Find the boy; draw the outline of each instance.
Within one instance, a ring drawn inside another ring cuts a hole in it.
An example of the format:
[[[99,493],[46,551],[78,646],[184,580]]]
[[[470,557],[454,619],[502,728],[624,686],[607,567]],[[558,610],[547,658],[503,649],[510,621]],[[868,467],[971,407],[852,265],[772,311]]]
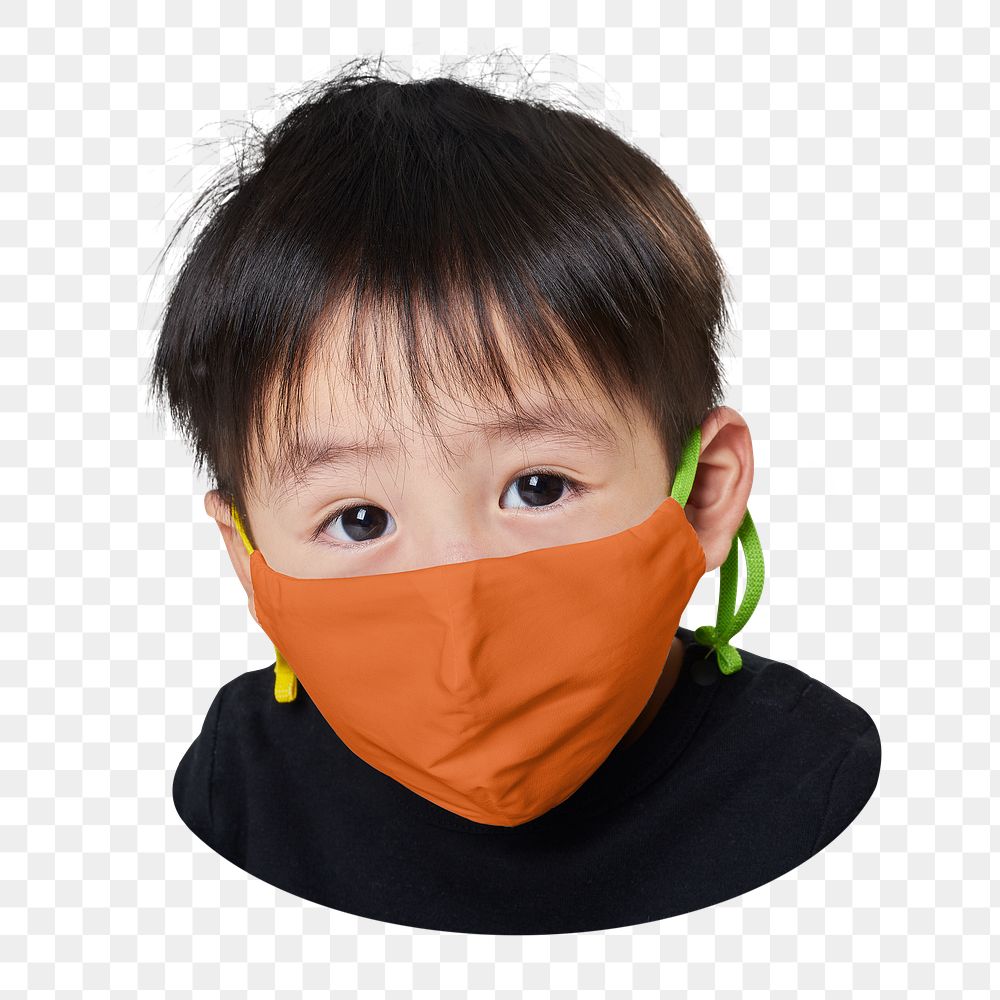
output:
[[[444,931],[517,934],[596,930],[656,920],[722,901],[769,882],[807,860],[845,829],[873,793],[880,767],[880,737],[866,711],[798,669],[731,645],[762,591],[763,563],[747,507],[754,470],[747,422],[722,402],[720,347],[727,320],[725,271],[694,210],[654,161],[595,122],[566,110],[501,97],[455,79],[391,82],[360,60],[318,88],[261,140],[256,161],[213,192],[216,203],[171,292],[151,380],[217,485],[204,498],[247,594],[250,612],[275,644],[275,662],[224,684],[175,774],[172,797],[183,822],[210,847],[251,874],[306,899],[374,919]],[[722,569],[718,622],[691,632],[678,619],[701,576]],[[735,615],[737,541],[745,547],[747,590]]]

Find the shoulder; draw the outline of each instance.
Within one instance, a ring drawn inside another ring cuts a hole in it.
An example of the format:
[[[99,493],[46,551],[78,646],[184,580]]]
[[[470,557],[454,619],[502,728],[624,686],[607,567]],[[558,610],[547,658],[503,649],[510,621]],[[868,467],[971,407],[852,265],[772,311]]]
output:
[[[714,686],[718,689],[701,736],[724,753],[723,767],[732,772],[734,794],[751,789],[759,804],[766,800],[776,816],[781,813],[801,838],[797,849],[811,856],[824,848],[851,824],[875,792],[881,767],[881,741],[875,721],[865,709],[829,685],[789,663],[740,648],[742,668],[732,675],[720,676]]]
[[[864,708],[827,684],[788,663],[757,656],[747,674],[749,695],[753,702],[790,716],[789,743],[806,766],[814,765],[826,784],[826,795],[811,852],[816,854],[843,832],[855,819],[875,792],[881,767],[881,741],[875,721]]]
[[[733,675],[722,676],[712,671],[713,679],[717,676],[724,705],[737,715],[763,718],[795,720],[802,732],[803,738],[845,749],[859,737],[872,731],[877,735],[874,721],[865,709],[830,686],[793,665],[738,646],[743,666]],[[704,649],[693,642],[693,632],[681,628],[682,639],[691,643],[696,651]]]
[[[742,683],[742,697],[749,709],[794,717],[800,723],[803,739],[846,749],[856,743],[859,738],[874,734],[877,742],[877,731],[874,720],[864,708],[827,684],[791,664],[741,649],[743,668],[738,673]]]
[[[198,734],[179,761],[172,782],[172,798],[179,816],[194,834],[219,853],[231,859],[239,850],[242,794],[260,772],[255,758],[269,755],[282,744],[280,733],[274,731],[290,714],[294,705],[278,705],[273,698],[274,665],[244,672],[221,686],[210,703]],[[287,711],[271,713],[271,705]]]

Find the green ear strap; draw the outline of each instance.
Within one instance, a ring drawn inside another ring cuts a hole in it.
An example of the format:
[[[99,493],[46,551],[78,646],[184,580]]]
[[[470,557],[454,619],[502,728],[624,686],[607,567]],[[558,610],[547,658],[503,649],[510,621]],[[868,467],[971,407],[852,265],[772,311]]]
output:
[[[297,678],[278,648],[275,646],[275,663],[274,668],[275,674],[274,695],[276,702],[287,703],[293,701],[297,695]],[[254,548],[248,537],[235,506],[231,503],[230,510],[234,524],[243,541],[247,552],[252,554]]]
[[[730,642],[731,638],[745,626],[757,604],[763,590],[764,564],[761,545],[750,514],[747,509],[720,572],[719,601],[715,625],[702,625],[694,631],[694,641],[709,648],[706,657],[715,651],[719,668],[723,674],[732,674],[743,666],[740,653]],[[685,444],[671,493],[681,506],[685,506],[695,478],[700,450],[700,427],[695,427]],[[738,581],[738,547],[743,546],[746,565],[746,587],[739,610],[734,612]]]

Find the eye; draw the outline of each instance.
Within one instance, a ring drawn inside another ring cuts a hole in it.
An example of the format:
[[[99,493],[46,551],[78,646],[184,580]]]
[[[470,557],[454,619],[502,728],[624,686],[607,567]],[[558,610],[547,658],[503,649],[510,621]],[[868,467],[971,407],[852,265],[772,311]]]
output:
[[[550,469],[535,469],[516,477],[504,493],[504,497],[513,496],[525,501],[524,506],[531,508],[553,506],[565,497],[583,493],[584,489],[582,484]]]
[[[391,514],[375,504],[349,504],[338,508],[328,515],[311,537],[318,542],[325,533],[333,543],[356,548],[378,540],[386,534],[386,529],[395,524]],[[503,498],[512,498],[514,502],[509,506],[525,508],[553,507],[566,498],[586,493],[588,488],[575,480],[549,469],[533,469],[515,478],[504,492]]]
[[[358,544],[377,540],[384,532],[386,525],[393,521],[392,516],[385,510],[375,505],[367,504],[355,504],[339,508],[327,517],[315,532],[314,539],[318,540],[319,536],[329,529],[332,537],[339,542]],[[344,534],[338,535],[334,529],[338,529]]]

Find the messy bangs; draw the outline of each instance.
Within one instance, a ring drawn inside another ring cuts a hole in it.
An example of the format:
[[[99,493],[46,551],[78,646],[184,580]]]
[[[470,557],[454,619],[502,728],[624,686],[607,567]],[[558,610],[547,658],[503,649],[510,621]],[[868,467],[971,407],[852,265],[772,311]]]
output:
[[[721,399],[720,348],[728,318],[725,270],[694,210],[654,160],[587,115],[527,98],[509,99],[457,78],[393,81],[363,58],[308,92],[269,133],[251,132],[236,163],[194,202],[177,231],[208,208],[209,214],[171,290],[153,364],[150,386],[194,448],[196,463],[243,512],[266,478],[292,474],[308,455],[301,431],[303,378],[335,340],[356,396],[379,422],[394,422],[403,401],[446,450],[434,406],[440,389],[517,415],[520,406],[516,371],[526,371],[552,396],[575,392],[581,382],[596,385],[620,412],[637,403],[656,427],[673,470],[687,435]],[[402,387],[389,374],[403,372]]]
[[[305,418],[303,391],[307,377],[319,377],[334,370],[350,387],[350,406],[360,408],[374,434],[387,425],[396,428],[396,437],[405,438],[414,419],[422,433],[436,438],[439,453],[454,459],[449,432],[441,430],[441,398],[468,398],[479,413],[492,411],[498,421],[509,417],[533,425],[542,411],[522,401],[525,378],[560,406],[559,422],[610,442],[615,434],[596,409],[580,418],[579,411],[588,409],[587,390],[607,397],[627,421],[631,389],[624,377],[611,384],[597,358],[579,355],[573,338],[531,295],[534,290],[525,285],[522,297],[504,300],[495,289],[481,291],[471,282],[453,286],[431,303],[419,289],[410,288],[402,301],[383,285],[365,289],[356,284],[349,297],[338,301],[317,325],[306,331],[281,371],[269,373],[270,398],[254,407],[253,449],[264,478],[273,483],[296,483],[322,454],[325,442],[316,442]],[[489,425],[490,419],[478,416],[476,425]],[[571,396],[573,406],[560,408]],[[280,440],[280,448],[264,444]],[[449,428],[456,419],[449,410]]]

